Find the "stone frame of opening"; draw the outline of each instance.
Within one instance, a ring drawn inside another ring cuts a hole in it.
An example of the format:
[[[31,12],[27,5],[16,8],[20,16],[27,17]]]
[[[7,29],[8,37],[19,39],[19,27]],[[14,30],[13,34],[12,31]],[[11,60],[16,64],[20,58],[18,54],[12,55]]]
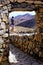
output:
[[[0,13],[2,17],[1,18],[3,17],[3,19],[5,15],[6,16],[6,20],[4,19],[5,22],[7,20],[8,23],[9,12],[16,11],[35,11],[36,12],[36,16],[37,26],[37,31],[36,29],[37,33],[40,33],[40,27],[41,29],[43,25],[42,20],[43,22],[43,14],[42,16],[43,12],[43,2],[39,1],[25,1],[21,2],[17,1],[12,2],[9,0],[10,1],[5,4],[2,3],[2,5],[0,5]],[[24,7],[24,5],[25,5],[25,6]],[[3,13],[3,14],[2,15],[2,13]],[[41,21],[41,22],[40,23],[40,21]]]
[[[0,18],[2,18],[3,17],[4,18],[4,15],[5,13],[7,17],[7,23],[6,21],[5,19],[4,19],[4,23],[5,21],[7,24],[7,27],[9,31],[9,26],[8,22],[9,12],[16,11],[34,11],[32,10],[36,11],[36,18],[37,22],[36,20],[37,24],[37,31],[36,29],[37,35],[32,36],[35,38],[32,39],[32,43],[35,42],[42,43],[43,41],[42,42],[43,38],[42,35],[43,37],[43,33],[41,31],[40,33],[40,28],[42,28],[43,26],[42,20],[43,22],[42,18],[43,20],[42,16],[43,18],[42,12],[43,14],[43,2],[41,2],[37,3],[37,1],[35,4],[35,1],[31,2],[28,2],[28,5],[26,2],[19,3],[19,2],[16,1],[14,6],[16,7],[12,7],[12,5],[15,3],[11,2],[13,3],[9,2],[8,4],[2,5],[0,7],[0,11],[1,17]],[[18,8],[17,4],[21,4],[22,6],[18,5],[20,6]],[[25,4],[25,6],[24,8],[23,3]],[[42,55],[43,55],[42,53],[41,57],[43,57]],[[2,12],[3,14],[1,14]],[[3,16],[2,17],[2,15],[3,15]],[[40,44],[39,45],[40,47]],[[42,47],[43,47],[43,46],[42,45]],[[42,52],[43,52],[43,51],[42,50]]]
[[[37,26],[38,28],[36,29],[40,28],[39,25],[42,26],[42,23],[40,23],[41,20],[43,15],[42,14],[43,13],[43,3],[39,1],[39,2],[37,1],[36,3],[35,1],[29,1],[29,2],[24,1],[24,2],[21,2],[22,3],[16,1],[16,2],[9,2],[9,4],[6,4],[4,6],[3,5],[0,7],[0,13],[3,13],[6,14],[7,18],[8,18],[9,15],[9,12],[12,12],[12,11],[35,11],[36,12],[36,20],[37,20],[37,24],[38,24],[38,26]],[[26,5],[24,6],[24,5]],[[38,2],[38,3],[37,3]],[[8,20],[7,20],[8,21]],[[41,25],[40,24],[41,24]]]

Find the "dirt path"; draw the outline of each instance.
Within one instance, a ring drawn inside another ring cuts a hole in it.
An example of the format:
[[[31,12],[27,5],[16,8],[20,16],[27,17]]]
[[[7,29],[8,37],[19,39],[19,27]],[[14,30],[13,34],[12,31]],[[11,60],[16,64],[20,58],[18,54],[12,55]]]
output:
[[[10,47],[9,56],[9,61],[11,64],[12,65],[43,65],[43,63],[38,62],[37,60],[30,56],[24,53],[17,48],[15,47],[11,44],[8,46]]]

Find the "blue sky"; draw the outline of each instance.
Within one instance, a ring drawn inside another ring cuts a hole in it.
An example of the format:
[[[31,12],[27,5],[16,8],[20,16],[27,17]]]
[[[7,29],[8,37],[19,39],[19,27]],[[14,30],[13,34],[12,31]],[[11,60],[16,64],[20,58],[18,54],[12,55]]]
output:
[[[37,13],[34,11],[14,11],[9,14],[10,19],[13,15],[14,17],[19,15],[23,15],[27,13],[29,13],[31,15],[35,15]]]

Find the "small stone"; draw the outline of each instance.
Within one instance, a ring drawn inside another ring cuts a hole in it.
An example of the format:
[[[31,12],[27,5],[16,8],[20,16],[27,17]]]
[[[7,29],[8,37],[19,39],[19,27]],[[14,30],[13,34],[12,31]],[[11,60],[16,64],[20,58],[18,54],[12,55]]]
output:
[[[35,62],[33,62],[32,65],[39,65],[39,63]]]

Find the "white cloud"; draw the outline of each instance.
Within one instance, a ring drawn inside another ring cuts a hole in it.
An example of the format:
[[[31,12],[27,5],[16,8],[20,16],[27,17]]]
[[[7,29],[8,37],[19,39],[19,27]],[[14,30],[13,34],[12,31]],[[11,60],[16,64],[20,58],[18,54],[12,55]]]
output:
[[[14,17],[19,15],[23,15],[27,13],[32,14],[30,15],[35,15],[37,13],[34,11],[14,11],[9,14],[10,19],[13,15]]]

